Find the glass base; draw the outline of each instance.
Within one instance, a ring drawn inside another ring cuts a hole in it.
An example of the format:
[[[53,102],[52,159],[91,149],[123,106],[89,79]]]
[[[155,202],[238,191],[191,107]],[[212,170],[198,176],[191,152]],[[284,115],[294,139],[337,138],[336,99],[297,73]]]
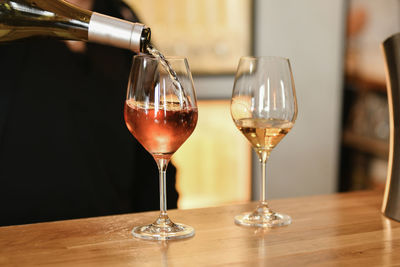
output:
[[[168,240],[188,238],[194,236],[195,232],[194,228],[190,226],[178,223],[174,223],[167,217],[160,216],[155,222],[149,225],[139,226],[133,228],[132,233],[134,237],[143,239],[152,240]]]
[[[247,213],[245,213],[235,216],[235,223],[239,225],[255,227],[275,227],[287,225],[291,224],[291,217],[287,215],[283,214],[277,213],[269,209],[268,205],[266,203],[262,203],[257,207],[255,211]]]

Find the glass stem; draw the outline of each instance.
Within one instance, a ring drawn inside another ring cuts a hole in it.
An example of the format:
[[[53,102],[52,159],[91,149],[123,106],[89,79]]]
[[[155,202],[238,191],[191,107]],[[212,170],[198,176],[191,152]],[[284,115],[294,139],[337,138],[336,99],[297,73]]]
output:
[[[266,182],[267,184],[266,177],[266,164],[269,157],[270,153],[269,151],[263,151],[263,152],[258,155],[260,155],[260,159],[262,175],[262,179],[261,184],[262,182],[261,197],[261,205],[267,205],[267,188]]]
[[[262,187],[261,198],[261,202],[262,204],[266,204],[266,191],[266,161],[262,162],[261,161],[262,173]]]
[[[167,216],[167,210],[166,191],[166,170],[170,159],[160,158],[156,160],[159,170],[159,182],[160,202],[160,212],[161,212],[160,216]]]

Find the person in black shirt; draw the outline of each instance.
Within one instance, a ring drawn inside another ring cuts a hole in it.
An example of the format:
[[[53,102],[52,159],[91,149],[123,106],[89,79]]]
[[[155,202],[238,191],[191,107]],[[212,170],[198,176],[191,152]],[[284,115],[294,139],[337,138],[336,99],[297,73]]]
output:
[[[31,40],[10,44],[0,44],[1,57],[0,62],[0,225],[8,225],[87,217],[151,210],[159,209],[158,170],[155,161],[127,130],[123,117],[123,108],[132,54],[128,51],[96,44],[53,40]],[[107,0],[85,1],[77,4],[85,4],[94,11],[116,17],[135,20],[135,17],[121,1]],[[176,169],[170,164],[167,173],[167,192],[169,208],[176,208],[178,195],[175,189],[175,179]]]

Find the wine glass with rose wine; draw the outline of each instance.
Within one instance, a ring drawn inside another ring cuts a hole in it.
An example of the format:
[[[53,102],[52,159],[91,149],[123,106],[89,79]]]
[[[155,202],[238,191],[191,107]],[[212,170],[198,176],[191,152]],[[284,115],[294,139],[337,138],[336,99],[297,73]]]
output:
[[[254,211],[235,216],[235,223],[241,225],[259,227],[272,227],[291,224],[291,219],[288,215],[280,214],[270,209],[266,200],[266,164],[271,152],[274,148],[291,129],[297,116],[297,103],[293,78],[289,60],[285,58],[277,57],[242,57],[239,62],[236,74],[231,103],[231,114],[236,126],[248,140],[257,154],[262,168],[261,195],[261,199],[258,205]]]
[[[196,126],[198,113],[195,93],[191,73],[186,59],[177,57],[167,58],[168,66],[162,64],[159,57],[154,57],[150,55],[138,55],[134,57],[131,69],[124,112],[125,121],[129,130],[133,135],[153,157],[159,167],[160,191],[160,215],[152,224],[134,227],[132,234],[136,237],[145,239],[164,240],[183,238],[194,236],[194,229],[186,225],[172,222],[167,213],[166,192],[166,172],[167,166],[172,156],[191,134]],[[172,74],[168,67],[174,68]]]

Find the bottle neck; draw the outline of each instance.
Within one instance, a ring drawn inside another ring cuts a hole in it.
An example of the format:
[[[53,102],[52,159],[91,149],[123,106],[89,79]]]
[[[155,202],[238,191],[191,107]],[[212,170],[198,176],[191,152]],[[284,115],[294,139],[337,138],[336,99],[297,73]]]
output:
[[[99,13],[93,12],[89,23],[88,34],[88,41],[104,44],[127,49],[137,52],[144,52],[150,39],[150,29],[144,25],[139,23],[134,23],[112,17],[104,15]]]

